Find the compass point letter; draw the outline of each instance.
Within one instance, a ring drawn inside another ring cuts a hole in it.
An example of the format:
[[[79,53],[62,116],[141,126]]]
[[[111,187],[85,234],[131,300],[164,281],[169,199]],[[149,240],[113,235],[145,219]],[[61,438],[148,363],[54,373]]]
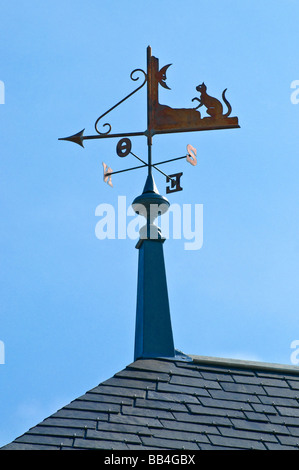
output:
[[[111,176],[113,172],[111,168],[103,162],[102,163],[103,167],[103,171],[104,175],[103,176],[104,182],[113,187],[112,180],[111,181]]]

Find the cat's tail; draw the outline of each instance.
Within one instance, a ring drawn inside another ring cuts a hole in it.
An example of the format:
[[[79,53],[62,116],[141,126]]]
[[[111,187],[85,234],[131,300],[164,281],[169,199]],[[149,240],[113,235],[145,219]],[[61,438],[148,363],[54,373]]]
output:
[[[227,113],[223,115],[223,117],[227,117],[231,114],[232,108],[230,104],[227,99],[226,100],[225,94],[227,90],[228,89],[225,89],[222,94],[222,98],[228,109]]]

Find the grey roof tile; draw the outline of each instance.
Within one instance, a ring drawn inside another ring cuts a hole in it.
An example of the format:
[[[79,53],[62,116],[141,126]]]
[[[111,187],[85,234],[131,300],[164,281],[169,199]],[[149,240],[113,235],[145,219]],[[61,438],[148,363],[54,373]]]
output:
[[[235,373],[234,377],[234,381],[238,383],[240,383],[256,385],[264,386],[264,385],[276,387],[288,387],[288,385],[287,381],[283,378],[278,378],[277,373],[275,377],[275,378],[264,376],[266,375],[260,376],[257,375],[248,377],[249,376],[236,375]]]
[[[180,393],[185,394],[186,392],[186,388],[183,383],[175,385],[176,384],[170,383],[158,383],[157,386],[157,390],[159,391],[163,391],[168,392],[168,391]],[[188,390],[187,391],[189,396],[210,396],[209,392],[204,388],[192,387],[188,386]]]
[[[299,417],[290,416],[286,416],[276,415],[275,416],[269,415],[269,421],[273,423],[281,423],[287,426],[293,427],[291,428],[293,429],[299,429]]]
[[[216,445],[211,443],[207,444],[203,443],[199,443],[198,445],[200,450],[222,450],[220,451],[227,450],[245,450],[239,447],[235,447],[232,449],[228,447],[225,447],[220,445]]]
[[[272,405],[262,403],[262,404],[257,403],[253,403],[251,404],[254,410],[259,413],[263,413],[267,415],[272,414],[276,415],[277,413],[277,412],[276,408]]]
[[[128,450],[140,451],[140,450],[144,451],[151,450],[157,451],[157,449],[154,445],[154,447],[146,446],[144,444],[138,445],[127,443]]]
[[[238,429],[250,430],[254,431],[267,432],[274,434],[280,433],[281,434],[285,434],[289,435],[290,434],[288,428],[284,425],[280,424],[264,423],[250,421],[246,420],[236,419],[232,419],[233,426]]]
[[[100,421],[102,422],[98,422],[97,429],[103,431],[114,431],[120,433],[128,433],[148,435],[152,435],[152,431],[150,430],[148,426],[136,426],[136,424],[132,424],[115,422],[108,422]]]
[[[171,370],[176,367],[174,360],[170,362],[166,361],[162,361],[158,359],[139,359],[139,360],[132,363],[128,365],[124,371],[131,370],[151,371],[155,373],[155,376],[157,376],[157,373],[162,372],[168,373]],[[123,371],[119,372],[122,373]]]
[[[125,423],[132,424],[138,426],[162,427],[162,425],[159,420],[159,419],[146,416],[123,415],[122,415],[121,414],[117,415],[111,416],[110,421],[116,423]]]
[[[22,443],[14,441],[6,446],[0,450],[31,450],[29,451],[36,450],[40,451],[43,450],[47,450],[45,451],[53,450],[57,451],[58,450],[62,450],[63,448],[62,446],[52,445],[43,445],[39,443],[37,444],[32,444]]]
[[[183,426],[190,429],[198,429],[198,424],[210,425],[214,425],[231,426],[231,421],[229,417],[220,415],[210,414],[194,414],[178,413],[174,412],[175,420],[173,420],[173,424],[169,421],[165,421],[161,419],[163,426],[167,427],[182,428]]]
[[[173,421],[161,420],[163,427],[163,431],[170,430],[189,431],[193,433],[206,434],[219,434],[219,431],[217,427],[220,423],[218,421],[212,422],[208,424],[207,423],[193,422],[183,422]]]
[[[197,399],[194,395],[185,393],[177,393],[173,391],[173,393],[168,393],[164,390],[161,394],[161,390],[157,391],[148,391],[147,396],[148,399],[153,400],[162,400],[168,402],[185,403],[194,403],[198,404],[198,400]],[[170,387],[169,392],[171,392],[171,388]]]
[[[214,373],[216,377],[218,373],[227,374],[235,376],[241,375],[240,376],[254,377],[257,374],[253,371],[247,368],[242,368],[242,366],[237,367],[228,365],[223,365],[224,364],[218,365],[214,364],[208,365],[207,363],[201,364],[195,361],[196,366],[197,364],[198,371],[202,372],[205,371],[209,371],[213,373]],[[225,364],[225,360],[224,363]]]
[[[194,442],[183,440],[167,439],[151,437],[141,437],[143,443],[146,445],[153,447],[153,446],[159,449],[167,449],[188,450],[199,450],[199,449],[198,445]]]
[[[67,426],[65,422],[65,426],[55,426],[51,425],[46,426],[41,424],[36,426],[30,430],[31,435],[32,434],[44,435],[53,436],[60,436],[73,437],[75,436],[80,437],[84,437],[85,433],[85,431],[84,427],[79,428],[75,428]]]
[[[295,426],[289,426],[291,425],[287,426],[291,436],[299,437],[299,428]]]
[[[80,400],[76,400],[74,401],[68,405],[66,405],[65,410],[69,410],[94,411],[99,412],[104,411],[108,412],[119,413],[120,411],[120,405],[115,405],[117,404],[99,402]]]
[[[288,436],[280,435],[279,438],[280,443],[284,445],[294,446],[298,446],[299,448],[299,437],[297,436]]]
[[[92,420],[85,419],[67,418],[57,418],[49,417],[40,423],[40,425],[50,426],[57,427],[68,427],[76,429],[79,428],[86,428],[95,429],[97,424],[97,420],[96,419]],[[34,429],[36,428],[31,428]]]
[[[53,436],[38,434],[32,434],[30,432],[26,433],[20,437],[15,440],[16,443],[19,442],[23,444],[25,443],[34,444],[54,445],[57,446],[68,445],[72,446],[73,444],[74,438],[71,438],[63,436],[64,435]]]
[[[130,369],[126,369],[120,372],[113,377],[115,378],[110,379],[106,382],[102,383],[105,385],[106,383],[110,385],[116,380],[121,379],[136,380],[137,383],[140,378],[141,387],[143,388],[147,385],[143,381],[164,381],[168,382],[169,378],[169,373],[159,372],[146,371]],[[127,382],[128,384],[131,382]],[[129,386],[131,385],[126,385]]]
[[[259,450],[266,450],[265,444],[261,442],[256,440],[252,440],[245,438],[244,439],[236,437],[221,436],[213,435],[209,436],[209,437],[212,443],[216,445],[225,447],[230,448],[246,449]]]
[[[171,411],[167,411],[163,409],[150,408],[138,407],[133,407],[123,406],[122,409],[122,415],[127,415],[138,416],[155,418],[159,419],[163,418],[168,419],[174,419],[173,413]]]
[[[96,411],[89,411],[83,410],[69,409],[65,407],[53,414],[51,417],[58,418],[75,418],[85,420],[95,420],[99,419],[104,420],[108,420],[109,418],[109,413],[105,413]]]
[[[178,411],[187,412],[186,404],[174,402],[155,399],[148,399],[146,400],[137,398],[135,404],[136,407],[140,407],[148,409],[150,408],[152,409],[159,410]]]
[[[299,397],[299,391],[294,389],[279,387],[270,387],[266,386],[264,387],[268,395],[274,397],[293,398],[298,399]]]
[[[254,395],[252,395],[249,393],[246,394],[244,388],[242,392],[243,393],[237,392],[230,392],[223,390],[210,390],[209,392],[212,398],[215,399],[224,400],[228,400],[232,402],[237,402],[260,403],[260,402],[259,398]],[[204,404],[208,400],[203,398],[202,398],[198,399]],[[238,403],[235,407],[239,408],[242,406]],[[251,406],[250,409],[252,409]]]
[[[291,389],[295,390],[299,390],[299,381],[295,381],[289,380],[287,381],[289,385],[291,388]]]
[[[291,366],[292,370],[291,374],[287,369],[288,366],[281,366],[281,369],[285,369],[286,370],[281,370],[277,372],[274,372],[266,368],[259,370],[256,371],[256,375],[259,377],[264,377],[285,380],[291,379],[292,380],[299,381],[299,367],[297,367]]]
[[[110,386],[106,385],[101,387],[101,393],[107,395],[114,395],[123,398],[128,398],[145,397],[146,392],[146,388],[142,389],[143,388],[134,388],[129,386],[127,387],[126,388],[125,383],[119,383],[119,385],[117,386]],[[131,385],[133,384],[128,384]]]
[[[257,440],[263,442],[263,441],[272,442],[278,443],[279,442],[276,436],[270,433],[258,431],[241,430],[233,427],[230,428],[226,427],[225,428],[219,427],[219,430],[222,436],[232,437],[237,438],[251,440]]]
[[[247,412],[245,411],[244,413],[246,417],[249,421],[265,422],[269,422],[269,418],[268,418],[267,414],[263,413],[251,412]]]
[[[110,379],[102,384],[100,388],[99,393],[107,393],[118,394],[122,391],[119,389],[125,389],[125,396],[130,396],[134,393],[140,393],[143,397],[145,388],[149,387],[148,381],[136,380],[129,378],[113,377],[115,378]],[[135,390],[135,392],[132,391],[131,389]]]
[[[298,401],[296,399],[283,397],[284,398],[282,398],[278,396],[266,396],[260,395],[259,398],[261,402],[261,403],[269,405],[276,406],[275,407],[279,405],[287,407],[294,407],[295,410],[298,405]]]
[[[211,380],[215,381],[214,380],[222,382],[233,382],[234,380],[231,374],[231,373],[220,372],[210,371],[201,370],[200,373],[200,374],[204,379]]]
[[[86,434],[86,438],[89,439],[89,438],[99,440],[119,441],[127,443],[141,444],[140,438],[139,438],[137,434],[129,433],[123,432],[125,431],[97,430],[92,430],[88,429]]]
[[[277,406],[277,409],[280,415],[283,416],[299,417],[299,408],[291,407]]]
[[[262,386],[258,385],[254,385],[251,383],[235,383],[221,382],[220,384],[223,390],[229,392],[234,392],[237,394],[244,394],[248,395],[261,394],[266,394],[266,392]]]
[[[210,388],[221,389],[220,385],[216,381],[208,380],[201,378],[198,374],[198,377],[180,376],[172,376],[170,380],[170,384],[180,384],[185,386],[183,387],[188,387],[188,386],[200,388]]]
[[[272,451],[277,450],[283,451],[284,450],[298,450],[298,447],[296,446],[289,446],[283,445],[280,443],[276,444],[274,443],[266,442],[265,445],[267,449],[268,450]]]
[[[74,440],[73,448],[74,447],[75,448],[87,450],[97,450],[101,449],[106,450],[127,450],[128,448],[126,444],[127,443],[116,441],[110,441],[109,439],[105,440],[89,439],[78,438]]]
[[[209,441],[206,435],[201,431],[193,432],[189,430],[173,429],[157,428],[153,430],[152,437],[167,439],[194,442],[204,442],[208,443]]]
[[[86,394],[78,398],[78,400],[92,401],[96,402],[105,403],[110,403],[131,405],[133,404],[134,394],[132,398],[130,397],[126,397],[119,395],[115,396],[111,394],[97,393],[86,393]]]
[[[200,397],[199,401],[203,406],[220,408],[225,410],[231,409],[243,411],[243,410],[252,411],[252,408],[249,403],[241,401],[235,401],[229,398],[230,399],[217,399],[212,397],[208,398],[204,397]],[[195,405],[189,404],[187,405],[191,412],[195,412],[195,414],[197,409],[198,411],[198,405]],[[255,396],[254,399],[256,399]]]
[[[169,370],[169,374],[172,375],[182,376],[187,377],[203,377],[201,371],[197,368],[184,367],[185,362],[182,367],[177,364]]]
[[[256,363],[252,365],[241,361],[228,363],[224,360],[195,358],[191,361],[159,359],[138,360],[56,412],[2,449],[65,450],[139,450],[143,449],[208,450],[256,449],[267,450],[299,449],[299,370],[288,367],[285,372],[282,367],[268,367]]]
[[[238,410],[231,408],[223,407],[221,402],[218,401],[218,407],[215,402],[216,407],[210,406],[204,405],[206,406],[198,405],[187,405],[188,409],[190,410],[190,414],[185,414],[184,418],[185,420],[189,419],[193,420],[194,419],[198,419],[196,415],[208,415],[217,417],[220,416],[226,416],[230,418],[233,417],[245,417],[243,410]],[[214,404],[215,400],[209,402]],[[238,407],[243,406],[239,404]],[[250,408],[249,406],[249,410],[251,410]],[[176,413],[173,414],[176,415]]]

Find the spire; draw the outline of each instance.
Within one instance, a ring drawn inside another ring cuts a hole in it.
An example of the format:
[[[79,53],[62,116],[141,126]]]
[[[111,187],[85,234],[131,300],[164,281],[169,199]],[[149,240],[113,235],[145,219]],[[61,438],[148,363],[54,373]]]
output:
[[[149,174],[146,180],[146,182],[143,191],[143,195],[146,193],[154,193],[161,197],[162,197],[159,193],[153,177],[152,174]]]
[[[136,246],[139,251],[138,272],[137,301],[134,359],[160,357],[175,357],[175,353],[172,330],[167,285],[163,248],[164,239],[159,228],[153,223],[157,216],[166,212],[170,205],[167,199],[159,194],[152,174],[149,174],[146,181],[142,195],[139,196],[133,201],[132,206],[136,213],[143,215],[146,219],[146,225],[140,229],[140,238]]]

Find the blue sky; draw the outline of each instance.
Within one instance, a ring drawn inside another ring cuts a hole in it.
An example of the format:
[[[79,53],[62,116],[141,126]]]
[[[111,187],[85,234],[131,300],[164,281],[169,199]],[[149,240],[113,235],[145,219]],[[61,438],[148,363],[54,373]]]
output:
[[[167,240],[164,247],[175,346],[187,354],[239,358],[290,364],[290,344],[299,337],[298,307],[299,303],[298,182],[299,106],[291,103],[291,82],[299,79],[298,54],[298,2],[289,0],[211,1],[192,0],[110,1],[55,0],[45,2],[12,0],[1,4],[0,51],[1,55],[0,79],[5,85],[5,104],[0,104],[1,290],[0,340],[5,344],[5,364],[0,364],[0,446],[9,442],[72,400],[133,362],[138,254],[133,240],[97,240],[95,208],[102,203],[117,204],[118,195],[126,196],[128,205],[142,192],[146,171],[142,170],[114,177],[113,189],[102,182],[102,160],[115,170],[136,165],[132,156],[121,161],[115,154],[115,139],[86,142],[85,148],[57,139],[85,129],[92,135],[96,118],[133,90],[136,84],[129,79],[134,68],[146,69],[146,47],[150,45],[161,66],[172,63],[166,74],[171,91],[160,88],[160,102],[173,107],[194,107],[195,86],[204,81],[213,96],[220,97],[224,88],[241,125],[239,129],[160,136],[154,138],[153,161],[184,155],[187,143],[197,148],[198,164],[195,168],[181,160],[168,167],[173,173],[183,171],[183,191],[168,196],[170,203],[203,205],[203,247],[197,251],[186,251],[182,240]],[[114,132],[143,131],[146,127],[146,92],[145,87],[109,116]],[[136,136],[132,141],[134,152],[142,158],[147,156],[146,138]],[[156,182],[161,194],[165,194],[165,178],[156,172]]]

